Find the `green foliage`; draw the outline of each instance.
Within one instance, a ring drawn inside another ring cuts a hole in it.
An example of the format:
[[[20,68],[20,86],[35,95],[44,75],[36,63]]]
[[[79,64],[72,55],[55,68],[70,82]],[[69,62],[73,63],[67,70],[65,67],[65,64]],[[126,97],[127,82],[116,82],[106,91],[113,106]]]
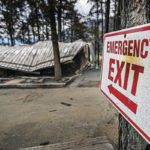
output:
[[[16,39],[22,43],[33,43],[37,41],[46,40],[47,40],[51,39],[50,18],[50,3],[48,3],[48,0],[0,0],[0,34],[0,38],[9,37],[12,46],[15,44],[15,39]],[[58,26],[57,30],[59,38],[59,41],[65,41],[67,42],[76,40],[80,38],[81,39],[85,40],[87,35],[86,33],[87,29],[85,24],[86,23],[82,21],[82,16],[79,14],[75,8],[75,3],[76,5],[77,0],[55,0],[54,2],[55,8],[56,22]]]
[[[0,18],[1,24],[1,28],[3,28],[3,33],[10,36],[11,44],[12,45],[16,44],[14,43],[14,39],[15,33],[18,28],[16,27],[19,25],[19,21],[22,16],[23,7],[24,3],[24,0],[21,1],[17,0],[0,0],[0,5],[1,3],[0,10],[1,15]]]

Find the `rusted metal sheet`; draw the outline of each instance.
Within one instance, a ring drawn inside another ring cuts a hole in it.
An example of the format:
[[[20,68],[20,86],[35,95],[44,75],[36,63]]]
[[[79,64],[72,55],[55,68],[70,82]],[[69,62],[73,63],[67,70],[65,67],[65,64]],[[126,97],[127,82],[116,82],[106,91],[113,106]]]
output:
[[[41,41],[32,45],[19,45],[11,47],[7,46],[0,46],[0,68],[11,69],[20,71],[31,72],[41,69],[49,67],[54,66],[54,60],[52,42],[50,41]],[[59,44],[59,48],[60,52],[61,63],[71,60],[75,57],[78,52],[88,45],[88,44],[80,40],[79,40],[72,43],[64,43],[60,42]]]

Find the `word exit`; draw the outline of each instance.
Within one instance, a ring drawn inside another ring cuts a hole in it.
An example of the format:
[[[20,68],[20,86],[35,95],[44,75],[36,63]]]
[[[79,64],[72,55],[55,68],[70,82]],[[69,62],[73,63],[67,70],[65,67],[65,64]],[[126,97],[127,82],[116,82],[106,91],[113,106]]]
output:
[[[101,92],[105,95],[108,100],[124,117],[128,121],[147,141],[150,145],[150,95],[149,97],[150,89],[150,23],[144,25],[113,32],[111,33],[104,34],[103,53],[100,88]]]
[[[121,61],[110,58],[109,64],[108,79],[115,83],[115,84],[118,83],[120,87],[121,87],[125,90],[127,90],[128,86],[128,82],[129,76],[131,70],[134,71],[133,79],[132,84],[131,94],[136,95],[136,91],[139,78],[139,75],[144,73],[144,67],[139,65],[133,64],[127,63],[129,62]],[[125,71],[124,78],[122,76],[122,71],[125,67]],[[114,75],[115,69],[117,69],[117,73],[115,74]]]

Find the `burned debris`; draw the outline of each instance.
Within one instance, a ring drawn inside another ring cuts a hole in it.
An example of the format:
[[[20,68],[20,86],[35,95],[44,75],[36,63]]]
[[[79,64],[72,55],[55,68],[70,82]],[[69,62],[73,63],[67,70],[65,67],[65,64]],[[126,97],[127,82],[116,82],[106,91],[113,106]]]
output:
[[[7,46],[1,46],[0,49],[0,77],[4,77],[22,75],[30,75],[39,76],[43,75],[52,76],[54,75],[54,58],[53,53],[52,42],[50,41],[41,41],[31,45],[19,45],[11,47]],[[89,44],[86,43],[80,40],[79,40],[72,43],[64,43],[60,42],[59,44],[60,54],[60,59],[62,67],[62,71],[64,76],[67,76],[75,74],[82,70],[87,66],[89,62],[91,49]]]

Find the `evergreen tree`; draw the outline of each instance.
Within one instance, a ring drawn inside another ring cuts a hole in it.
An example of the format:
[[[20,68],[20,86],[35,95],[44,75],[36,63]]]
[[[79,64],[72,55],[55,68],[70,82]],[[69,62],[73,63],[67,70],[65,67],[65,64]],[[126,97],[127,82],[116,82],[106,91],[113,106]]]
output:
[[[1,29],[3,29],[10,38],[11,43],[12,47],[15,43],[15,34],[17,31],[17,26],[19,23],[20,17],[22,16],[22,12],[23,8],[22,10],[24,4],[24,0],[20,1],[21,0],[0,0],[1,7],[0,8],[1,10],[0,11],[2,16],[1,17],[1,21],[0,19],[1,23]]]
[[[50,13],[50,18],[51,32],[52,40],[53,48],[54,60],[54,64],[55,76],[56,80],[60,80],[62,76],[62,74],[60,60],[59,48],[58,41],[58,37],[56,29],[56,20],[55,16],[56,8],[55,10],[56,6],[55,1],[53,0],[48,0],[49,11]]]
[[[41,29],[41,25],[43,20],[42,19],[42,12],[41,14],[39,7],[40,9],[40,2],[42,1],[38,0],[27,0],[27,1],[29,5],[30,13],[29,18],[27,23],[30,25],[31,25],[32,29],[32,32],[34,32],[35,36],[36,34],[39,41],[41,40],[41,33],[40,35]],[[36,30],[33,29],[35,28]]]
[[[110,0],[107,0],[106,2],[106,6],[105,19],[105,33],[109,32],[109,22],[110,8]]]
[[[103,0],[88,0],[88,3],[89,1],[92,5],[91,9],[89,13],[89,15],[94,17],[95,19],[95,30],[96,28],[95,37],[95,55],[97,51],[97,57],[98,65],[99,67],[99,61],[100,45],[100,21],[101,23],[101,47],[102,49],[103,37],[103,12],[104,14],[103,7]]]

